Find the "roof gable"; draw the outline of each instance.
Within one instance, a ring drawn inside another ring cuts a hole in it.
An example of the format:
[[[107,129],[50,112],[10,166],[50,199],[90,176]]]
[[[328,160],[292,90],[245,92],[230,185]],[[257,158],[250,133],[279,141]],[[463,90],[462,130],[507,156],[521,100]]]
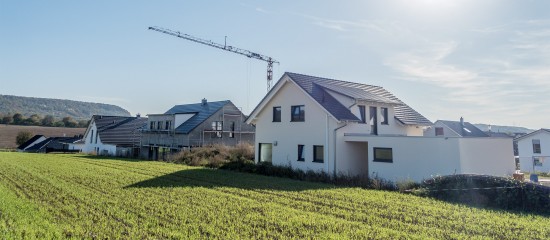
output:
[[[293,73],[284,73],[287,75],[328,111],[339,120],[350,120],[357,121],[358,119],[350,110],[335,99],[326,99],[326,89],[345,95],[358,100],[364,100],[389,104],[395,104],[395,118],[404,124],[417,125],[431,125],[433,123],[400,100],[382,87],[331,79],[311,76]]]
[[[45,136],[42,135],[36,135],[34,136],[30,139],[19,146],[18,145],[17,149],[22,150],[23,150],[29,146],[30,145],[34,143],[41,138]]]
[[[470,123],[468,122],[464,122],[464,126],[463,127],[460,121],[439,120],[437,121],[445,125],[459,135],[463,137],[489,137],[489,135],[481,130]]]
[[[207,119],[220,110],[228,104],[232,102],[228,100],[223,101],[200,103],[180,105],[177,105],[168,110],[165,114],[175,114],[194,113],[195,115],[183,123],[179,126],[176,126],[175,132],[185,134],[189,133]]]
[[[550,134],[550,129],[540,128],[542,129],[537,130],[527,134],[521,136],[514,139],[516,141],[532,136],[537,134],[542,133]]]
[[[147,122],[147,118],[137,117],[108,116],[95,115],[92,118],[92,120],[96,126],[99,137],[102,143],[120,146],[131,146],[138,142],[141,136],[141,130],[146,126]]]

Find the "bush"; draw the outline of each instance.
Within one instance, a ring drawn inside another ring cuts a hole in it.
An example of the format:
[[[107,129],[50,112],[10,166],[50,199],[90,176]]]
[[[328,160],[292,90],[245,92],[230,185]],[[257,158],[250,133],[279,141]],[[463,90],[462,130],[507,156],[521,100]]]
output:
[[[31,132],[27,131],[19,131],[16,137],[16,144],[19,145],[20,145],[26,142],[32,138],[33,136],[33,134]]]
[[[427,196],[446,201],[460,203],[480,207],[488,207],[509,210],[525,211],[546,214],[550,214],[550,188],[540,185],[518,181],[511,178],[507,178],[483,175],[479,175],[459,174],[461,175],[442,176],[436,177],[424,182],[418,191],[412,191],[416,194],[422,196]]]

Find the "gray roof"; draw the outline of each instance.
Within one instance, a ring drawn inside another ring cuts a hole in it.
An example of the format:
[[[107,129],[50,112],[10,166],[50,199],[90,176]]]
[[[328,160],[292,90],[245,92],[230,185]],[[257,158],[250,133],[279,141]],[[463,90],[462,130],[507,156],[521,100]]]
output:
[[[74,137],[52,137],[48,138],[43,141],[36,144],[30,147],[25,150],[27,152],[37,152],[43,149],[48,149],[63,150],[64,148],[64,143],[71,143],[79,140],[82,139],[79,135]]]
[[[550,129],[541,128],[541,129],[531,132],[527,134],[522,135],[515,138],[514,141],[515,141],[528,137],[537,133],[542,132],[550,133]]]
[[[95,115],[92,118],[95,123],[97,128],[97,132],[102,142],[108,144],[125,147],[132,146],[139,144],[141,134],[140,130],[147,126],[147,118],[137,117],[108,116]]]
[[[231,102],[232,101],[226,100],[225,101],[207,102],[204,104],[200,103],[180,105],[176,105],[166,112],[165,114],[177,114],[194,113],[195,115],[185,122],[179,126],[176,126],[175,132],[178,133],[187,134],[198,126],[215,113]]]
[[[30,139],[24,143],[17,147],[17,149],[22,150],[23,150],[36,141],[42,137],[45,137],[42,135],[36,135],[34,136]]]
[[[463,137],[489,137],[489,135],[482,131],[478,128],[468,122],[464,122],[464,126],[461,125],[460,121],[439,120],[438,121],[447,126],[457,133],[458,134]]]
[[[338,120],[344,120],[359,121],[359,119],[345,106],[335,99],[329,94],[327,94],[327,90],[336,92],[343,95],[359,100],[363,100],[391,104],[395,105],[395,118],[403,124],[431,126],[432,122],[407,105],[382,87],[344,81],[317,77],[294,73],[287,72],[286,74]]]

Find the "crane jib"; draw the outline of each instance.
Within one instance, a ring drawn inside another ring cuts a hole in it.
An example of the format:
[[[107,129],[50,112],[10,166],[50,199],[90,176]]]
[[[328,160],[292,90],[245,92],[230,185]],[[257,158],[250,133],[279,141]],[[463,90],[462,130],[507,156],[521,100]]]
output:
[[[239,54],[252,58],[268,62],[267,71],[267,90],[269,91],[271,87],[271,84],[273,72],[273,63],[279,63],[279,62],[270,57],[257,53],[248,50],[242,49],[236,47],[219,44],[208,40],[206,40],[186,34],[181,34],[178,30],[178,32],[167,29],[156,27],[150,27],[147,29],[156,31],[191,41],[220,49],[223,50]]]

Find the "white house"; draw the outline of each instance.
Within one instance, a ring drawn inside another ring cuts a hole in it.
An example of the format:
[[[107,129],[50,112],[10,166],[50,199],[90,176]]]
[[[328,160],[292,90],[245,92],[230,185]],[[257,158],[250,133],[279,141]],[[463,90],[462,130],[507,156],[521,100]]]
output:
[[[84,146],[82,147],[82,151],[90,154],[94,153],[99,155],[122,156],[133,156],[137,157],[139,154],[141,134],[147,123],[147,118],[137,117],[105,116],[95,115],[92,118],[84,136]]]
[[[437,136],[448,137],[490,137],[488,134],[482,131],[469,122],[465,122],[461,116],[460,121],[437,120],[432,127],[427,128],[424,132],[424,136],[429,136],[433,137]]]
[[[518,145],[518,150],[520,169],[527,172],[550,172],[550,129],[541,129],[522,136],[515,139]]]
[[[424,137],[423,129],[433,124],[409,106],[381,87],[286,72],[248,117],[247,122],[256,125],[256,162],[270,161],[275,165],[289,165],[296,169],[322,171],[332,174],[344,173],[352,175],[359,174],[375,175],[390,180],[399,180],[410,179],[418,181],[437,174],[472,173],[499,175],[511,174],[514,170],[514,162],[511,139],[487,141],[478,138],[440,137]]]

